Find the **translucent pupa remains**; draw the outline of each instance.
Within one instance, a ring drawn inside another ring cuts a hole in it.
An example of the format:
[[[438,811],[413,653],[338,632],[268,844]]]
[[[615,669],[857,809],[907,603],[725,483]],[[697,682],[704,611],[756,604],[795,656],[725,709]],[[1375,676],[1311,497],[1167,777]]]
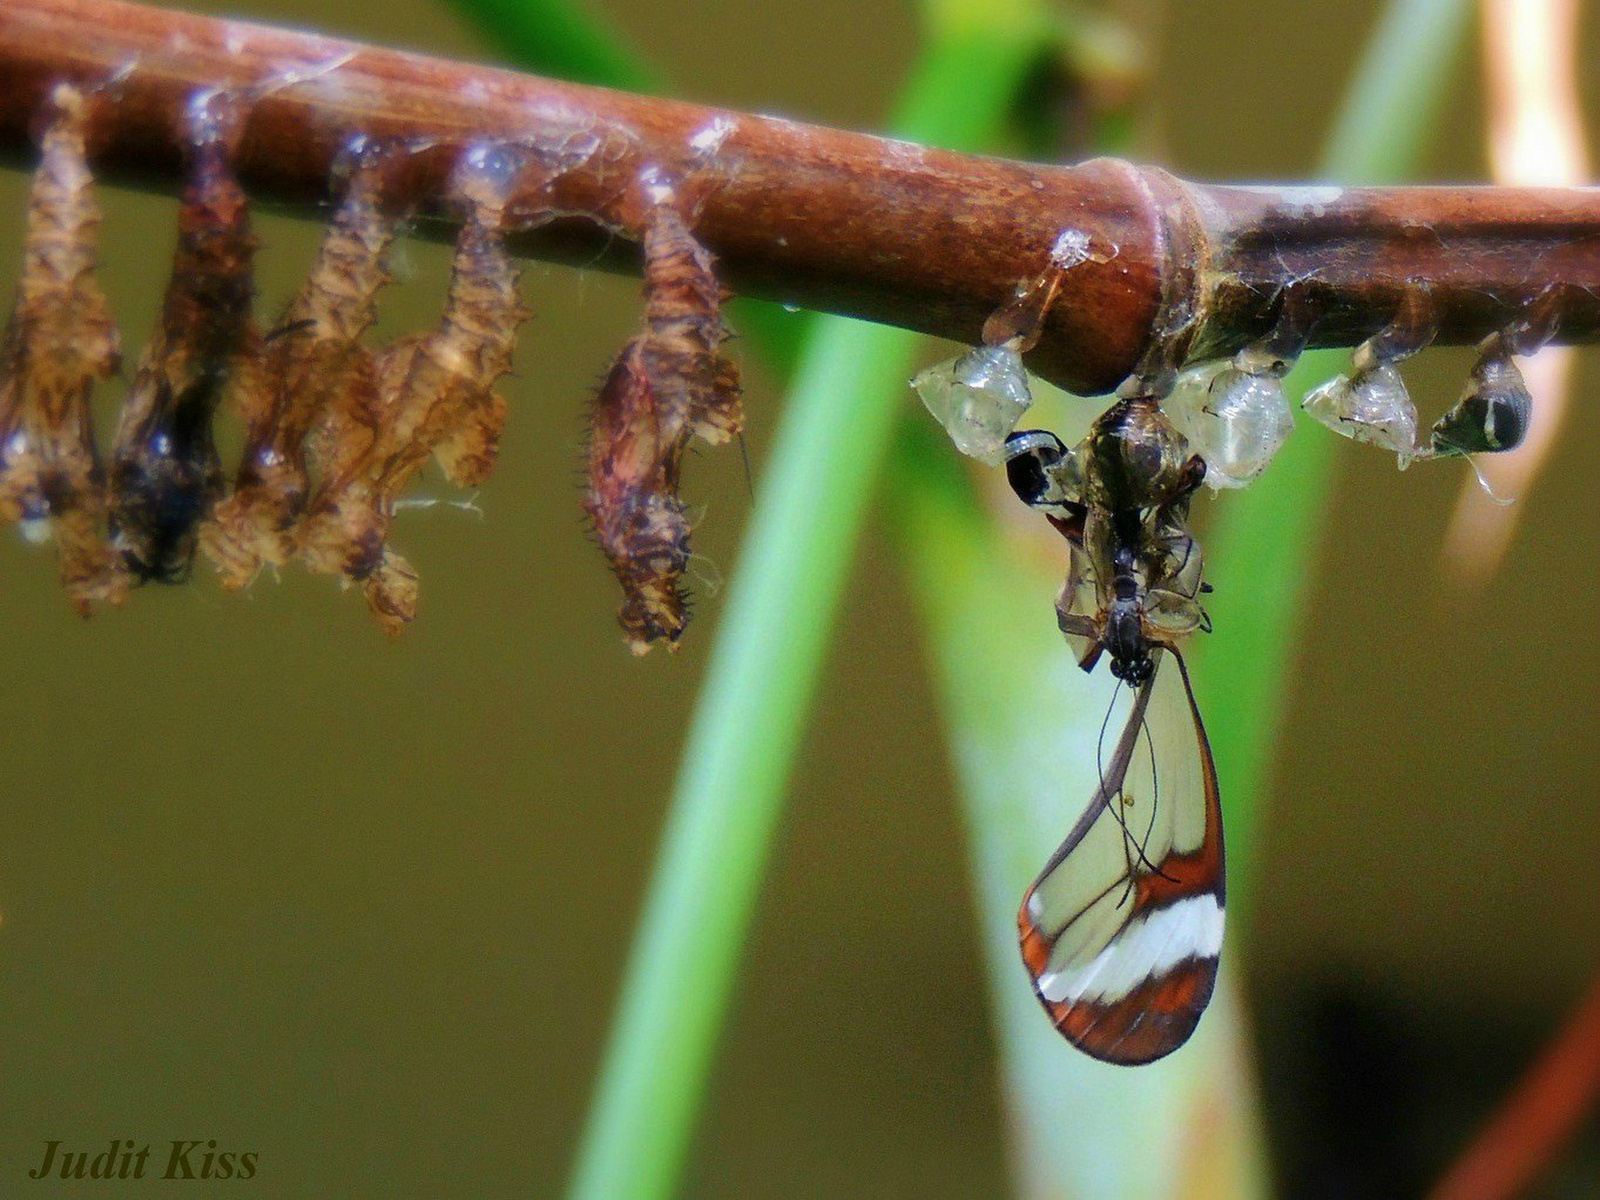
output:
[[[1352,372],[1339,375],[1310,392],[1302,403],[1306,413],[1343,436],[1394,452],[1402,470],[1416,457],[1417,413],[1396,364],[1428,347],[1437,333],[1437,319],[1425,289],[1411,288],[1403,292],[1396,315],[1385,328],[1358,346],[1352,355]]]
[[[95,276],[100,213],[86,156],[95,97],[76,86],[61,83],[52,90],[44,111],[39,162],[31,184],[22,274],[0,350],[0,515],[57,540],[61,579],[71,602],[84,614],[97,602],[120,604],[127,594],[127,577],[104,537],[104,477],[95,442],[90,406],[94,385],[117,372],[120,354],[117,330]]]
[[[1337,376],[1309,393],[1304,403],[1305,410],[1336,432],[1393,452],[1401,469],[1416,461],[1506,452],[1522,443],[1532,417],[1532,400],[1512,355],[1533,353],[1553,335],[1554,303],[1544,296],[1518,322],[1480,342],[1477,358],[1457,403],[1432,426],[1426,442],[1419,441],[1417,412],[1395,364],[1430,344],[1436,326],[1424,292],[1409,292],[1392,324],[1353,351],[1351,374]],[[1479,483],[1489,490],[1480,473]]]
[[[983,327],[981,346],[922,370],[910,382],[927,409],[946,430],[959,451],[993,466],[1006,459],[1006,439],[1032,404],[1032,393],[1022,356],[1036,345],[1068,271],[1087,261],[1107,261],[1111,254],[1100,249],[1085,232],[1068,228],[1056,238],[1044,269],[1019,287],[1014,298],[990,316]]]
[[[1310,319],[1299,293],[1291,293],[1283,298],[1273,332],[1239,351],[1231,360],[1203,364],[1180,373],[1170,394],[1162,400],[1162,409],[1206,463],[1205,482],[1214,489],[1245,487],[1262,474],[1293,431],[1293,416],[1282,383],[1306,343]]]

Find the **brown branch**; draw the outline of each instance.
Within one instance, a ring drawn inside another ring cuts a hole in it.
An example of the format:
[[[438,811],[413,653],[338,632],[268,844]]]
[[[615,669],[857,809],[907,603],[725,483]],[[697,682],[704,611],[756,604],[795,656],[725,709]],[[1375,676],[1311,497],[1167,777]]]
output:
[[[1426,287],[1445,343],[1478,342],[1557,285],[1560,342],[1600,338],[1600,193],[1593,189],[1420,188],[1416,189],[1222,188],[1187,184],[1159,170],[1106,159],[1063,168],[976,158],[773,118],[723,112],[256,26],[101,0],[7,0],[0,12],[0,149],[20,160],[30,152],[30,125],[52,83],[65,78],[91,87],[126,71],[97,140],[96,167],[109,176],[175,190],[181,166],[185,107],[200,89],[260,87],[236,154],[236,171],[255,197],[313,215],[348,144],[359,135],[406,139],[416,150],[397,199],[447,223],[451,172],[463,146],[494,138],[573,158],[554,195],[560,210],[582,215],[522,233],[514,247],[539,256],[637,267],[637,253],[597,226],[645,163],[699,182],[704,197],[695,227],[738,291],[976,342],[985,319],[1039,271],[1062,230],[1073,227],[1113,250],[1070,271],[1029,361],[1045,377],[1082,392],[1104,391],[1143,366],[1229,351],[1269,330],[1290,286],[1316,317],[1312,345],[1352,345],[1386,325],[1406,288]],[[553,195],[543,180],[524,210],[547,211]]]
[[[1577,1129],[1600,1095],[1600,979],[1598,975],[1551,1045],[1539,1057],[1488,1124],[1430,1194],[1431,1200],[1506,1200],[1526,1193]]]

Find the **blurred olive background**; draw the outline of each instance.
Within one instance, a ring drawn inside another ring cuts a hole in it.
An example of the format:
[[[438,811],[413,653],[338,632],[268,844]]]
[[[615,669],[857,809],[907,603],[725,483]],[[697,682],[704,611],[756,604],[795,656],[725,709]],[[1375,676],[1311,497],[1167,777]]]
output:
[[[0,694],[5,810],[0,832],[1,1194],[54,1194],[24,1177],[51,1138],[96,1151],[111,1139],[201,1138],[260,1154],[260,1195],[550,1196],[565,1179],[719,604],[706,584],[682,654],[630,658],[613,625],[614,584],[580,524],[579,475],[587,394],[639,317],[636,281],[530,263],[524,292],[537,315],[523,335],[503,462],[476,515],[443,506],[404,514],[394,539],[423,574],[423,616],[401,641],[386,642],[355,595],[295,570],[225,598],[201,565],[194,587],[142,590],[124,611],[79,622],[61,599],[50,554],[0,541],[8,686]],[[1244,964],[1274,1151],[1285,1194],[1413,1194],[1450,1160],[1581,992],[1600,960],[1597,654],[1599,354],[1583,354],[1569,429],[1498,578],[1469,592],[1440,569],[1439,544],[1462,472],[1454,464],[1397,474],[1386,457],[1345,445],[1272,791],[1257,924]],[[881,528],[860,560],[689,1177],[692,1196],[1000,1195],[1005,1151],[963,845],[908,604]],[[1241,180],[1302,178],[1371,20],[1371,5],[1172,1],[1137,17],[1157,66],[1150,156],[1193,178]],[[842,0],[768,6],[609,0],[604,9],[695,100],[875,129],[913,49],[914,24],[899,4]],[[195,7],[469,58],[485,52],[451,13],[430,0],[244,0]],[[132,359],[155,318],[173,230],[170,200],[105,192],[104,276]],[[715,453],[689,464],[706,574],[731,568],[749,501],[738,453]],[[1429,158],[1432,179],[1482,179],[1482,113],[1472,60]],[[416,331],[434,320],[448,265],[443,248],[410,244],[379,335]],[[282,307],[310,263],[316,225],[261,217],[260,314]],[[1589,1195],[1600,1170],[1600,1124],[1591,1119],[1548,1194]],[[15,279],[26,178],[0,174],[0,279]],[[758,475],[781,395],[752,362],[750,456]],[[1457,390],[1468,359],[1441,351],[1414,375],[1429,412]],[[1585,27],[1586,78],[1600,72],[1600,21]]]

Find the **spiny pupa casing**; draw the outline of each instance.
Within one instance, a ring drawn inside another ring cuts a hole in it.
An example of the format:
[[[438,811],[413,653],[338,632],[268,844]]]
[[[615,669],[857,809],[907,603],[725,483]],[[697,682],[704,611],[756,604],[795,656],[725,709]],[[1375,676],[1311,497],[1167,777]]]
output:
[[[50,93],[30,195],[22,275],[0,353],[0,516],[28,522],[53,534],[58,544],[61,577],[72,604],[85,615],[95,602],[121,603],[127,593],[127,578],[103,535],[104,477],[95,444],[90,402],[95,383],[117,372],[120,340],[105,299],[95,279],[100,218],[87,157],[87,143],[94,105],[93,97],[73,85],[59,84]]]
[[[172,583],[187,578],[196,548],[198,528],[225,489],[225,478],[211,429],[214,413],[225,392],[233,392],[240,412],[256,412],[267,404],[261,341],[251,319],[255,238],[251,232],[246,196],[231,172],[229,143],[237,120],[237,98],[210,92],[192,100],[188,171],[180,200],[177,248],[158,325],[142,356],[122,412],[113,448],[110,481],[112,497],[111,526],[114,543],[136,578]]]

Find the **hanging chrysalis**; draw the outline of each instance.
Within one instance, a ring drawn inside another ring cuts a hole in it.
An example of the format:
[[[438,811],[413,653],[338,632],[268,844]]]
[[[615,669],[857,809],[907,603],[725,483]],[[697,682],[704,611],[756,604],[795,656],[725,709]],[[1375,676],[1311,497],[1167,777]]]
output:
[[[81,89],[63,83],[52,90],[46,106],[40,160],[31,184],[22,275],[0,353],[0,515],[57,541],[61,577],[71,603],[85,615],[96,602],[120,604],[127,593],[127,578],[103,536],[103,474],[95,443],[89,402],[95,383],[116,373],[119,361],[118,334],[95,276],[100,215],[86,156],[92,101]]]
[[[693,239],[679,210],[676,189],[652,166],[639,171],[621,206],[621,225],[639,239],[644,252],[645,331],[626,343],[601,384],[591,415],[585,506],[601,548],[624,594],[617,618],[630,651],[643,655],[658,641],[674,648],[688,623],[687,597],[681,581],[689,560],[689,523],[678,491],[682,455],[697,426],[696,413],[708,411],[701,397],[715,377],[725,330],[720,317],[721,292],[709,254]],[[734,433],[711,424],[706,431],[719,442]]]
[[[645,654],[656,641],[674,646],[688,623],[688,609],[681,581],[690,559],[689,524],[678,489],[682,454],[690,426],[664,407],[645,363],[643,338],[629,341],[599,389],[592,415],[586,507],[599,542],[625,595],[617,617],[632,653]]]
[[[1033,402],[1023,356],[1036,345],[1067,272],[1086,261],[1108,261],[1110,256],[1093,245],[1089,234],[1070,228],[1057,237],[1043,271],[1019,289],[1015,298],[990,316],[982,331],[983,346],[922,370],[910,382],[927,409],[946,430],[959,451],[993,466],[1007,461],[1006,440]]]
[[[237,98],[209,90],[190,99],[187,179],[180,200],[178,238],[170,280],[158,324],[141,358],[115,434],[110,477],[114,544],[137,579],[174,583],[188,577],[200,525],[224,491],[224,474],[212,433],[213,414],[226,391],[242,413],[258,413],[269,405],[260,337],[251,320],[253,257],[257,243],[250,230],[247,201],[230,168],[230,144],[238,123]]]
[[[263,563],[283,565],[295,549],[294,528],[304,509],[308,493],[307,439],[314,436],[323,468],[333,474],[369,450],[376,435],[374,358],[360,340],[376,319],[376,296],[390,278],[385,262],[396,224],[382,209],[383,173],[390,158],[384,147],[364,141],[352,149],[352,169],[343,200],[326,233],[308,279],[266,340],[266,389],[244,393],[242,399],[263,401],[255,411],[242,413],[248,431],[234,493],[218,505],[213,518],[202,530],[202,546],[221,574],[223,586],[231,590],[246,585]]]
[[[1310,325],[1303,292],[1285,294],[1272,333],[1236,353],[1231,361],[1205,364],[1181,373],[1171,393],[1162,402],[1162,409],[1206,463],[1205,482],[1214,489],[1244,487],[1262,474],[1293,431],[1293,417],[1282,383],[1307,341]]]
[[[602,550],[624,593],[617,617],[630,650],[641,655],[659,641],[674,649],[689,621],[688,599],[682,581],[690,559],[690,526],[679,490],[682,459],[691,436],[718,445],[741,433],[744,422],[738,367],[723,350],[730,333],[721,312],[726,293],[715,274],[715,261],[690,228],[695,205],[685,186],[649,164],[637,173],[619,208],[618,223],[643,246],[645,329],[626,344],[601,385],[592,414],[585,506]]]
[[[1352,376],[1338,376],[1311,393],[1305,401],[1306,410],[1336,431],[1394,452],[1401,470],[1413,462],[1514,450],[1524,439],[1532,414],[1532,401],[1513,354],[1534,352],[1554,335],[1559,307],[1559,287],[1543,291],[1515,322],[1484,340],[1458,403],[1432,426],[1426,444],[1418,444],[1416,411],[1393,363],[1428,345],[1437,326],[1425,296],[1419,289],[1408,292],[1393,323],[1355,350]],[[1480,471],[1478,481],[1495,503],[1511,503],[1495,495]]]
[[[1484,354],[1473,366],[1465,389],[1456,406],[1437,421],[1431,430],[1430,441],[1433,452],[1440,456],[1503,452],[1515,449],[1524,440],[1532,414],[1532,400],[1521,373],[1507,351],[1498,348]]]
[[[1344,436],[1392,451],[1401,470],[1418,456],[1416,411],[1403,380],[1394,364],[1428,347],[1437,332],[1437,320],[1426,290],[1412,287],[1403,294],[1398,312],[1387,327],[1357,347],[1352,356],[1352,374],[1337,376],[1309,393],[1302,404],[1306,412],[1327,427]]]

